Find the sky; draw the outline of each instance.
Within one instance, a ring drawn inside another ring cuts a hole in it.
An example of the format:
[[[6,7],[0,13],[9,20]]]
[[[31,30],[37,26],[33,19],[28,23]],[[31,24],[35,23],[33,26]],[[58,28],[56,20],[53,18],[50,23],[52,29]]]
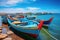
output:
[[[19,13],[24,12],[22,13],[31,12],[35,13],[38,12],[49,12],[56,13],[60,13],[60,0],[0,0],[0,13]]]

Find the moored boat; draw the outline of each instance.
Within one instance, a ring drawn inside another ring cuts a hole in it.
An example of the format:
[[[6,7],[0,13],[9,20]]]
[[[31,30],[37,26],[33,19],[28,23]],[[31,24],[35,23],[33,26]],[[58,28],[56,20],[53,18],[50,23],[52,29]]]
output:
[[[53,19],[53,17],[48,20],[42,20],[44,21],[43,26],[44,28],[48,29],[48,27],[52,21]],[[38,22],[41,20],[34,20]]]
[[[44,25],[48,26],[52,21],[53,19],[53,17],[51,18],[47,21],[44,21]]]
[[[53,17],[48,20],[42,20],[44,21],[43,26],[47,26],[52,22],[53,18]],[[36,19],[38,20],[33,20],[39,22],[41,20]]]
[[[7,16],[1,16],[2,18],[2,22],[6,24],[7,24]]]
[[[33,22],[33,21],[21,22],[20,21],[12,20],[9,18],[7,18],[8,22],[10,25],[12,27],[17,30],[25,33],[28,34],[28,35],[38,39],[39,40],[40,38],[40,34],[39,36],[40,32],[40,31],[43,25],[44,21],[41,20],[40,23]],[[24,24],[25,24],[25,25],[24,26]]]
[[[40,22],[40,18],[36,18],[38,17],[33,15],[31,16],[25,17],[29,20]],[[47,26],[52,22],[53,18],[53,17],[48,20],[42,20],[44,21],[43,25],[44,24],[43,26]]]

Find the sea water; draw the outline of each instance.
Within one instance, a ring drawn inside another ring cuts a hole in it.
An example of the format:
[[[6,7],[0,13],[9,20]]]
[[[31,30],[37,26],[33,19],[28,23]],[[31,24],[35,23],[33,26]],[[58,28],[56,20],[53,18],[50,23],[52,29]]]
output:
[[[49,14],[51,15],[47,14],[49,15],[40,15],[36,18],[42,20],[48,20],[52,17],[54,17],[52,21],[48,27],[48,32],[54,37],[59,40],[60,38],[60,14],[56,13],[54,14]]]
[[[54,16],[54,18],[51,24],[50,24],[48,29],[50,34],[54,36],[55,38],[59,40],[60,38],[60,14],[55,14],[51,16]]]

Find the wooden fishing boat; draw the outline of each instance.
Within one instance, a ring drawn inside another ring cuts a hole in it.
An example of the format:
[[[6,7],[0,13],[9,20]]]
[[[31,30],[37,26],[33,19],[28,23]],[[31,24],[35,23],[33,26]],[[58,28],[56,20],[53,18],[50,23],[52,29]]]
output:
[[[40,22],[40,19],[36,19],[37,17],[32,15],[32,16],[25,17],[29,20]],[[47,26],[52,22],[53,18],[53,17],[48,20],[42,20],[44,21],[43,26]]]
[[[22,22],[14,20],[12,20],[9,18],[7,18],[8,22],[10,25],[10,26],[19,31],[24,33],[28,34],[28,35],[38,39],[39,40],[40,40],[40,31],[43,25],[44,21],[41,20],[40,23],[34,22],[32,21]]]
[[[44,21],[43,26],[47,26],[52,22],[53,18],[53,17],[48,20],[42,20]],[[36,19],[38,20],[33,20],[39,22],[41,20]]]
[[[1,16],[2,18],[2,22],[6,24],[8,23],[7,20],[7,16]]]

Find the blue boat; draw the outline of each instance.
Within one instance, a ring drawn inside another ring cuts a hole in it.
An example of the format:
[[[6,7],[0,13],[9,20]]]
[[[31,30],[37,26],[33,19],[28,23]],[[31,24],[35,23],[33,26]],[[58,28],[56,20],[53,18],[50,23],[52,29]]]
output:
[[[44,24],[43,22],[44,26],[47,26],[52,22],[53,18],[53,17],[48,20],[49,21],[44,21]]]
[[[38,17],[34,15],[30,16],[32,15],[25,17],[29,20],[40,22],[40,19],[38,18],[36,18]],[[48,20],[42,20],[44,21],[43,25],[44,24],[43,26],[47,26],[52,22],[53,18],[53,17]]]
[[[23,32],[30,35],[31,36],[35,38],[40,39],[40,34],[39,36],[40,32],[40,31],[43,25],[43,21],[41,19],[40,23],[34,22],[30,20],[30,21],[25,22],[21,22],[21,24],[18,20],[18,23],[17,24],[13,22],[17,22],[16,20],[12,20],[9,18],[7,18],[8,22],[10,25],[12,27],[17,30],[21,32]]]
[[[51,19],[47,21],[40,20],[39,22],[31,20],[29,20],[25,18],[21,18],[17,20],[17,19],[13,17],[8,17],[10,18],[7,18],[9,25],[18,31],[28,34],[28,35],[38,39],[39,40],[40,38],[40,31],[43,25],[46,24],[50,24],[50,22],[51,22],[53,18],[49,18]]]
[[[7,16],[1,16],[2,18],[2,22],[6,24],[8,23],[7,20]]]

